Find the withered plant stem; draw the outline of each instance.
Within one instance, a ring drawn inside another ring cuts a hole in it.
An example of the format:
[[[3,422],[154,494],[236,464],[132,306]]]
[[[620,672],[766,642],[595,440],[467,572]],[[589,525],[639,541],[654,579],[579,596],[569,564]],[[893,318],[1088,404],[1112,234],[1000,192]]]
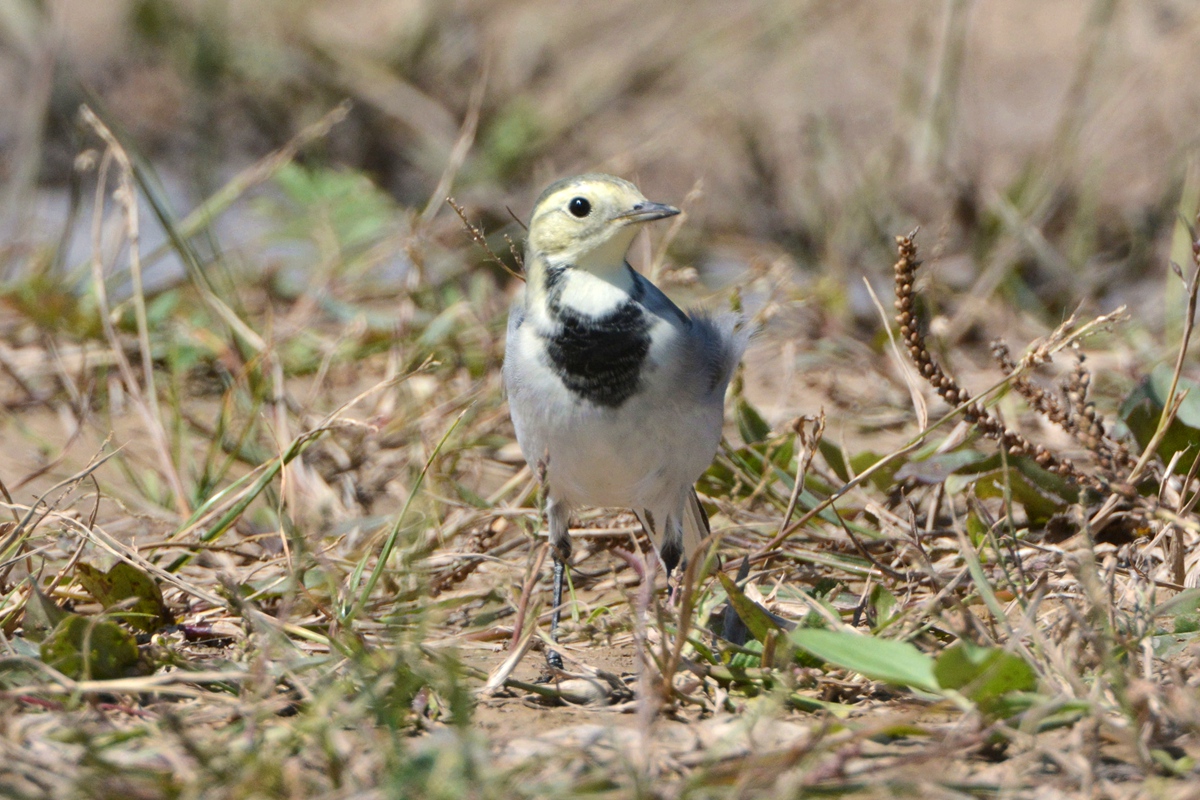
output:
[[[983,435],[996,441],[1011,455],[1028,455],[1044,469],[1077,482],[1097,486],[1098,479],[1083,472],[1070,460],[1030,441],[1021,434],[1008,428],[980,402],[972,400],[972,396],[934,360],[915,314],[915,294],[914,287],[916,272],[920,265],[914,231],[907,235],[896,237],[898,259],[894,267],[896,320],[900,328],[901,339],[918,371],[948,405],[953,407],[963,405],[962,413]]]
[[[999,339],[992,343],[992,354],[1003,371],[1011,377],[1011,386],[1024,398],[1031,408],[1061,428],[1096,455],[1101,467],[1111,480],[1121,480],[1116,471],[1121,468],[1127,476],[1137,463],[1125,445],[1110,438],[1104,420],[1088,397],[1091,379],[1083,354],[1077,350],[1077,362],[1061,389],[1066,403],[1036,384],[1025,375],[1019,374],[1020,366],[1013,360],[1008,345]],[[1022,358],[1022,365],[1028,368],[1046,363],[1051,359],[1039,349],[1035,349]]]
[[[462,222],[469,236],[487,255],[489,261],[497,265],[514,277],[522,281],[526,280],[524,275],[510,268],[494,251],[487,242],[486,237],[482,230],[468,220],[465,210],[457,203],[453,197],[449,197],[445,200],[454,210]],[[513,244],[509,239],[510,250],[517,261],[519,267],[523,269],[523,264]]]

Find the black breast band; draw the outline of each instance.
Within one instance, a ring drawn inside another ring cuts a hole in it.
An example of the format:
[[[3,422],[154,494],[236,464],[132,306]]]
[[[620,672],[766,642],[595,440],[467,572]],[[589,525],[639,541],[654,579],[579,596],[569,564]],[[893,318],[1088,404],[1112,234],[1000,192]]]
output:
[[[579,397],[597,405],[614,408],[618,407],[638,390],[642,365],[650,349],[650,325],[642,308],[631,300],[624,302],[611,312],[602,316],[589,316],[565,307],[553,308],[558,324],[552,334],[545,337],[547,353],[551,363],[566,387]]]

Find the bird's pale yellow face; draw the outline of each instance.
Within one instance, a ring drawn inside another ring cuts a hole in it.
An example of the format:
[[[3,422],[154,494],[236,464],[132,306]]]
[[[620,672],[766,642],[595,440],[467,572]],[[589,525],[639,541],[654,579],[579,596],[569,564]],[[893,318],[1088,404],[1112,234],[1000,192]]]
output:
[[[551,264],[564,264],[598,273],[602,273],[623,266],[625,255],[641,223],[676,215],[680,210],[670,206],[648,201],[632,183],[616,177],[599,174],[590,174],[558,181],[547,188],[535,205],[529,226],[528,245],[530,256],[543,258]]]

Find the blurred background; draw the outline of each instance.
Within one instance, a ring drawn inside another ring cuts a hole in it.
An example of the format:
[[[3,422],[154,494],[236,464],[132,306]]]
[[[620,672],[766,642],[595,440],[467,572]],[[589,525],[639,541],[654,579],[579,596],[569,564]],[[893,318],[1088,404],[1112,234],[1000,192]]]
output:
[[[157,172],[177,213],[185,214],[241,169],[279,146],[346,97],[355,103],[348,119],[303,153],[304,162],[358,169],[401,207],[424,209],[434,196],[477,101],[477,126],[451,190],[492,232],[525,214],[542,185],[565,174],[598,168],[634,179],[653,197],[678,203],[693,190],[689,223],[674,244],[679,262],[736,268],[755,258],[784,259],[805,275],[857,286],[859,274],[887,275],[892,235],[921,223],[945,264],[938,274],[959,289],[1000,292],[1053,316],[1081,300],[1136,302],[1148,278],[1160,295],[1170,239],[1184,187],[1193,206],[1196,182],[1189,178],[1197,131],[1200,12],[1186,0],[1042,2],[1038,0],[825,3],[801,0],[572,4],[544,1],[448,2],[430,0],[8,0],[0,5],[0,164],[7,234],[0,255],[11,276],[39,245],[71,240],[69,202],[75,157],[88,143],[77,122],[79,104],[89,102]],[[261,222],[242,209],[219,220],[221,248],[249,247],[261,233]],[[874,313],[851,288],[850,312],[871,319]]]

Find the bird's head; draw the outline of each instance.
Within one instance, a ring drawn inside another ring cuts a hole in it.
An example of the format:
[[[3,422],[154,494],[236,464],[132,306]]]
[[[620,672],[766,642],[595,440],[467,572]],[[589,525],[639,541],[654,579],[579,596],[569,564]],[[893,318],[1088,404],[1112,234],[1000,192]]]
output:
[[[623,266],[626,252],[642,223],[679,214],[679,209],[664,204],[651,202],[629,181],[603,174],[587,174],[558,181],[549,186],[538,199],[532,212],[528,235],[529,254],[543,256],[550,264],[562,264],[602,274]]]

